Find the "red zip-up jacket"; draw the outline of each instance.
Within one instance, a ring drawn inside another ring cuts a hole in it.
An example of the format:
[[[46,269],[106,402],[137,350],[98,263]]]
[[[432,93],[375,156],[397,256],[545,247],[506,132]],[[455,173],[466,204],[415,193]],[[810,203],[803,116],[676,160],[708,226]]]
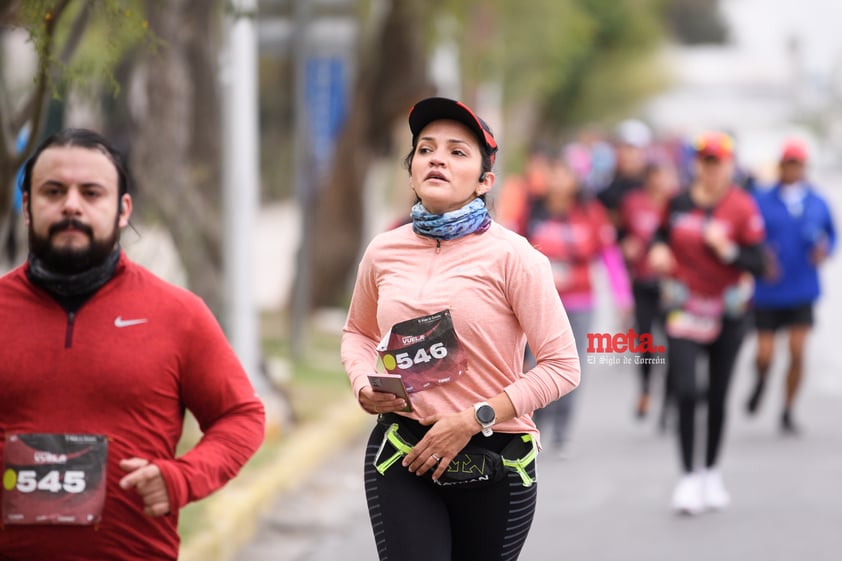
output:
[[[0,462],[12,435],[36,433],[105,435],[108,441],[105,500],[100,523],[93,525],[26,525],[5,523],[0,528],[0,559],[77,561],[98,559],[120,561],[177,560],[179,544],[177,531],[178,509],[208,495],[232,479],[261,444],[264,436],[264,407],[212,313],[196,295],[165,282],[122,255],[113,277],[73,314],[68,314],[55,299],[28,281],[25,264],[0,279]],[[117,483],[126,475],[118,461],[133,457],[146,458],[159,467],[165,481],[172,509],[169,515],[153,518],[144,513],[142,501],[136,489],[122,490]],[[185,410],[192,412],[204,435],[193,449],[176,458],[176,447],[182,432]],[[6,458],[0,499],[17,488]]]

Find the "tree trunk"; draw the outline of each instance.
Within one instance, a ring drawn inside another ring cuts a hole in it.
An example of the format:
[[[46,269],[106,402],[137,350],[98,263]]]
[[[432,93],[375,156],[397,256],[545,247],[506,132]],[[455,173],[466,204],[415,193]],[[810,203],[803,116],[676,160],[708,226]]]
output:
[[[218,141],[206,141],[219,138],[219,117],[212,66],[217,46],[207,36],[199,37],[203,26],[208,25],[206,18],[219,17],[219,6],[178,0],[163,2],[148,0],[147,7],[150,25],[163,43],[157,54],[151,57],[142,68],[145,75],[145,115],[139,123],[133,153],[133,168],[141,190],[142,200],[160,217],[170,230],[186,270],[190,289],[204,299],[218,315],[222,304],[222,258],[219,202],[221,179],[216,162],[220,161]]]
[[[360,248],[363,242],[363,192],[367,172],[375,155],[389,150],[392,126],[396,118],[405,118],[412,104],[431,90],[426,77],[427,58],[424,52],[420,11],[424,6],[411,0],[394,0],[375,40],[368,47],[363,47],[348,115],[337,145],[334,162],[327,183],[317,196],[315,224],[319,225],[317,232],[312,232],[313,254],[312,307],[334,306],[343,302],[347,281],[355,271]]]

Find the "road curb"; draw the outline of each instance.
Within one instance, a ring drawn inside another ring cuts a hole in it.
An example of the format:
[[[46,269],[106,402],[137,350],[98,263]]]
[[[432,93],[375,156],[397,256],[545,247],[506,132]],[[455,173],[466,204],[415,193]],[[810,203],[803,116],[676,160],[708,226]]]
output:
[[[247,479],[239,478],[206,499],[205,528],[194,537],[182,543],[180,550],[179,561],[230,561],[255,534],[259,518],[281,494],[299,484],[333,452],[373,422],[371,416],[364,413],[354,400],[344,400],[322,415],[319,420],[294,429],[287,437],[283,445],[272,458],[267,458],[261,468],[248,474]]]

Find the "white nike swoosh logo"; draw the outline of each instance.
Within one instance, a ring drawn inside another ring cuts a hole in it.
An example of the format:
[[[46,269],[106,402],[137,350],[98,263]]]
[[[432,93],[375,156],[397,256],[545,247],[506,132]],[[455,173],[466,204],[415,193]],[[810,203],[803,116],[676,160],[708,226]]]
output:
[[[124,320],[121,316],[117,316],[114,321],[114,325],[119,328],[127,327],[147,323],[148,319],[144,318],[140,319],[132,319]]]

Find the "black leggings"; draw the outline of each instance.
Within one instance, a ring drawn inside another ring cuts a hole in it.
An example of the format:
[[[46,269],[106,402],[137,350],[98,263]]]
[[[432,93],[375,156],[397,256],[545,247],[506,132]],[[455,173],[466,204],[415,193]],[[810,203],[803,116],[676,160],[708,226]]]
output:
[[[373,463],[383,439],[385,428],[379,423],[372,432],[366,448],[364,474],[369,514],[380,561],[461,561],[516,560],[525,542],[535,511],[537,495],[537,483],[525,488],[515,471],[507,470],[507,477],[496,483],[477,489],[457,489],[441,487],[432,482],[429,472],[423,476],[412,474],[398,462],[389,467],[383,476],[375,470]],[[500,452],[514,435],[496,433],[490,437],[479,436],[472,442]],[[535,479],[535,461],[526,470]]]
[[[682,465],[687,474],[694,469],[695,422],[696,406],[699,400],[699,393],[697,389],[697,360],[700,352],[705,352],[708,358],[707,417],[707,441],[705,461],[705,467],[714,467],[719,454],[726,415],[725,406],[733,368],[746,330],[746,321],[742,319],[724,319],[721,333],[712,343],[702,344],[686,339],[668,338],[668,374],[671,379],[672,392],[677,404],[679,413],[679,440]]]
[[[651,334],[656,323],[662,327],[663,323],[660,300],[660,291],[658,285],[652,283],[634,282],[633,287],[635,325],[638,335],[646,333]],[[641,393],[648,394],[651,386],[651,371],[653,366],[650,360],[654,357],[650,351],[642,354],[645,359],[640,366]]]

